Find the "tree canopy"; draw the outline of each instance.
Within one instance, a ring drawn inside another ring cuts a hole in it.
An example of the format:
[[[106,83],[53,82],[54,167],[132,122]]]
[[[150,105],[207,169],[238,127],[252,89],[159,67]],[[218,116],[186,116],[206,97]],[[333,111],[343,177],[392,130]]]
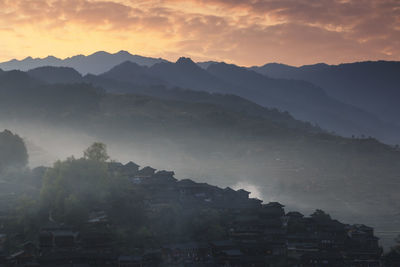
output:
[[[109,158],[106,148],[106,145],[104,144],[99,142],[95,142],[88,148],[84,151],[84,158],[87,159],[100,162],[104,162],[108,160]]]
[[[3,132],[0,132],[0,172],[4,170],[5,168],[10,167],[24,167],[28,162],[28,155],[26,147],[24,142],[22,138],[8,130],[4,130]]]
[[[72,223],[82,222],[88,215],[91,209],[104,203],[109,193],[109,187],[110,179],[105,162],[108,158],[106,147],[103,143],[95,143],[84,152],[84,157],[79,159],[71,157],[64,161],[59,161],[54,164],[53,167],[48,169],[44,177],[41,193],[41,200],[42,206],[50,211],[56,220]]]

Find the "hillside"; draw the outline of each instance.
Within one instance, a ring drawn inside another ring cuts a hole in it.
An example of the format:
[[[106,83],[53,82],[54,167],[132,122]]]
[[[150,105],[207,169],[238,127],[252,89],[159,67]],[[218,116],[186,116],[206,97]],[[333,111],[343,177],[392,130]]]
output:
[[[295,119],[289,114],[280,112],[275,109],[270,109],[256,104],[239,96],[230,94],[214,93],[184,89],[177,87],[167,87],[165,81],[149,74],[148,68],[140,66],[131,62],[126,62],[112,69],[108,72],[98,76],[94,75],[88,75],[82,76],[74,70],[70,68],[58,67],[44,67],[31,70],[27,72],[30,77],[46,82],[50,84],[75,83],[85,83],[102,88],[111,93],[144,95],[174,101],[217,105],[229,110],[249,114],[247,115],[262,117],[278,123],[282,123],[287,126],[297,128],[306,128],[312,131],[322,131],[322,130],[308,123],[299,121]]]
[[[23,167],[27,165],[28,159],[28,155],[23,140],[18,135],[14,134],[7,130],[2,131],[4,132],[0,132],[0,177],[2,174],[2,172],[7,171],[7,168],[14,167]]]
[[[140,159],[142,165],[153,162],[154,167],[161,166],[176,170],[178,176],[189,175],[217,185],[232,186],[239,184],[256,188],[260,198],[285,202],[288,206],[306,211],[318,201],[319,206],[339,218],[371,218],[371,212],[376,220],[365,222],[382,229],[392,229],[397,219],[399,186],[398,180],[400,153],[397,149],[383,144],[372,138],[345,138],[329,134],[310,128],[285,125],[285,121],[294,120],[276,111],[259,109],[277,119],[271,119],[267,116],[257,116],[217,104],[171,100],[139,95],[112,95],[86,84],[43,84],[22,72],[4,72],[0,78],[0,104],[0,125],[17,130],[24,136],[28,136],[33,143],[50,150],[60,158],[67,157],[77,148],[81,149],[90,140],[100,140],[106,142],[118,159]]]
[[[122,51],[115,54],[100,52],[86,57],[78,56],[63,60],[56,64],[52,61],[47,62],[39,59],[26,62],[18,62],[30,69],[38,65],[66,66],[74,68],[82,74],[93,73],[97,75],[87,75],[80,78],[64,69],[66,76],[58,78],[60,73],[46,73],[46,69],[31,70],[32,76],[51,83],[58,82],[88,82],[101,87],[110,92],[137,93],[149,87],[181,88],[214,93],[233,94],[239,96],[268,108],[274,108],[291,113],[296,119],[306,121],[325,129],[347,137],[356,136],[372,136],[386,143],[395,144],[400,143],[399,135],[400,129],[393,114],[397,114],[396,105],[392,104],[396,96],[391,93],[385,94],[384,99],[375,94],[359,97],[360,93],[356,93],[348,97],[348,86],[343,86],[339,84],[325,88],[327,84],[315,82],[314,80],[307,81],[302,77],[286,75],[269,78],[262,75],[262,68],[252,68],[251,70],[233,65],[215,62],[195,63],[190,58],[181,58],[174,63],[159,59],[144,58]],[[358,79],[355,83],[359,86],[376,86],[376,81],[388,78],[391,87],[395,84],[389,76],[396,72],[395,66],[390,66],[383,72],[381,70],[377,75],[359,74],[355,73],[355,77],[367,76],[374,77],[375,81],[365,82]],[[338,92],[337,87],[343,88],[344,96],[338,96],[331,91]],[[263,69],[274,66],[278,69],[296,69],[288,67],[273,65],[268,65]],[[352,71],[346,69],[340,77],[348,77]],[[14,68],[7,65],[0,64],[0,68],[8,69]],[[340,81],[335,76],[325,80]],[[384,116],[377,110],[386,110]],[[390,105],[378,104],[372,108],[375,103],[388,103]],[[369,101],[367,106],[359,103]],[[325,75],[315,75],[319,79]],[[385,76],[379,73],[389,73]]]
[[[370,61],[335,65],[317,64],[298,67],[294,67],[281,64],[269,64],[259,67],[250,68],[269,77],[278,78],[305,80],[313,83],[323,88],[330,95],[343,102],[356,106],[372,113],[379,117],[381,120],[391,122],[400,125],[400,121],[398,117],[400,111],[397,99],[399,99],[400,95],[399,85],[400,83],[400,62],[390,61]]]
[[[324,128],[345,136],[354,136],[366,135],[375,137],[386,142],[395,143],[398,141],[398,135],[400,128],[390,124],[385,123],[376,116],[361,109],[337,100],[326,94],[323,88],[318,87],[308,82],[297,80],[273,79],[234,65],[230,65],[223,63],[217,63],[209,66],[207,70],[217,77],[225,81],[232,83],[241,88],[245,88],[235,93],[261,105],[271,107],[276,107],[280,109],[289,111],[295,118],[317,124]]]
[[[288,111],[297,119],[317,124],[323,128],[345,136],[372,136],[389,143],[397,143],[400,130],[397,126],[382,121],[376,116],[361,109],[337,100],[327,95],[323,89],[307,82],[296,80],[272,79],[240,67],[223,63],[211,63],[205,71],[187,58],[181,58],[175,63],[160,63],[148,68],[126,63],[120,65],[97,77],[90,76],[89,82],[101,86],[110,92],[119,91],[112,80],[126,83],[122,92],[135,92],[136,87],[151,86],[179,87],[193,90],[237,95],[265,107],[276,108],[282,111]]]
[[[317,124],[323,128],[345,136],[372,136],[389,143],[397,143],[400,129],[399,127],[381,120],[376,116],[361,109],[337,100],[326,94],[324,90],[308,82],[297,80],[272,79],[247,69],[223,63],[210,63],[207,70],[200,68],[189,59],[183,57],[175,63],[165,63],[157,64],[149,68],[141,67],[135,64],[126,62],[99,76],[86,76],[86,81],[102,87],[111,92],[130,92],[147,94],[143,87],[163,86],[168,88],[179,87],[193,90],[236,95],[265,107],[276,108],[282,111],[288,111],[297,119]],[[117,84],[116,80],[125,84]],[[154,90],[149,90],[154,94]],[[163,91],[158,88],[159,92]]]

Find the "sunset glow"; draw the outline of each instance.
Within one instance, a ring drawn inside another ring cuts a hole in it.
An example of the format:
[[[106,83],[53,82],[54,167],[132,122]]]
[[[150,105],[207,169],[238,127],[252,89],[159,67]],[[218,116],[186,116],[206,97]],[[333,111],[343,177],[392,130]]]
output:
[[[89,0],[0,0],[0,60],[5,61],[13,58],[57,56],[63,58],[78,54],[89,54],[101,50],[112,52],[126,50],[134,54],[163,58],[174,60],[181,56],[188,56],[198,61],[211,60],[221,60],[242,65],[258,65],[270,62],[279,62],[295,65],[310,64],[318,62],[336,63],[369,60],[400,60],[400,2],[396,0],[348,0],[299,1],[285,0],[194,0],[190,1],[174,0],[163,1],[159,0],[137,1],[123,0],[105,1]]]

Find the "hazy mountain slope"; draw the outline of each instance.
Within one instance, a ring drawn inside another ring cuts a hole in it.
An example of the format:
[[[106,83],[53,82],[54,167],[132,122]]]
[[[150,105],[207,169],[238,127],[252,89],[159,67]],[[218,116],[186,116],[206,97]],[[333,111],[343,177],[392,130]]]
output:
[[[85,84],[59,84],[56,86],[44,83],[28,75],[27,73],[19,71],[12,71],[8,72],[3,72],[0,76],[0,104],[3,112],[2,119],[22,114],[28,118],[34,119],[38,116],[44,116],[49,119],[53,119],[60,115],[66,118],[91,111],[98,105],[99,97],[101,97],[101,91]]]
[[[15,71],[2,73],[0,77],[0,126],[16,130],[23,136],[29,136],[34,143],[61,157],[70,156],[71,147],[86,146],[95,140],[106,142],[111,152],[118,160],[131,159],[142,165],[153,161],[155,166],[176,170],[179,177],[189,175],[200,180],[224,186],[244,183],[257,187],[263,199],[281,201],[307,211],[307,207],[315,208],[315,204],[339,218],[355,218],[359,221],[362,216],[374,217],[377,221],[364,221],[374,226],[391,227],[378,220],[382,217],[384,222],[396,222],[396,213],[400,207],[398,175],[400,171],[400,151],[371,139],[350,139],[323,133],[316,133],[307,129],[291,128],[263,117],[250,115],[245,112],[235,111],[212,104],[165,100],[148,96],[107,94],[86,84],[54,85],[40,83],[25,73]]]
[[[232,92],[234,85],[222,81],[205,70],[201,68],[189,58],[182,57],[175,63],[161,63],[153,65],[149,70],[152,75],[160,78],[167,82],[171,85],[179,87],[203,91],[212,92],[225,92],[227,93]]]
[[[400,125],[400,120],[398,114],[400,114],[400,107],[397,100],[400,99],[400,62],[380,61],[374,62],[362,62],[334,65],[318,64],[299,67],[298,68],[280,64],[267,64],[261,67],[253,67],[252,69],[269,77],[306,80],[324,88],[328,94],[346,103],[354,105],[379,116],[383,120],[396,123]]]
[[[138,64],[128,61],[114,67],[110,70],[101,75],[101,78],[112,79],[117,81],[126,82],[135,85],[149,86],[156,85],[166,85],[169,83],[154,75],[153,75],[147,66],[139,66]],[[167,63],[160,63],[163,64],[169,64]]]
[[[99,74],[108,71],[113,67],[126,61],[130,61],[145,66],[151,66],[160,62],[165,62],[165,60],[135,55],[132,55],[124,50],[114,54],[101,51],[87,56],[79,55],[64,59],[61,59],[51,56],[44,58],[33,58],[29,57],[22,60],[13,60],[6,62],[0,63],[0,68],[4,70],[20,70],[25,71],[40,67],[46,66],[69,67],[73,68],[82,74],[92,73],[95,74]]]
[[[63,67],[53,67],[47,66],[45,67],[41,67],[30,70],[27,72],[30,76],[48,83],[71,83],[82,82],[82,78],[81,74],[74,69],[73,68]]]
[[[286,126],[290,128],[307,129],[313,132],[322,132],[322,130],[313,126],[309,123],[296,120],[288,113],[282,113],[275,109],[269,109],[235,95],[212,93],[176,88],[168,88],[161,86],[146,87],[134,86],[127,84],[123,84],[109,80],[100,80],[96,78],[91,80],[92,84],[106,88],[111,88],[119,90],[128,91],[132,94],[151,96],[168,100],[179,101],[191,103],[200,103],[216,105],[231,111],[243,113],[252,116],[261,117]]]
[[[308,82],[297,80],[290,80],[269,78],[250,70],[233,65],[222,63],[209,65],[207,71],[219,78],[244,89],[235,93],[259,104],[265,106],[276,107],[282,110],[288,110],[296,118],[318,124],[323,128],[331,130],[346,136],[363,134],[367,135],[371,135],[387,142],[400,142],[399,137],[400,129],[392,125],[383,122],[372,114],[355,107],[339,101],[327,95],[324,90]]]
[[[96,87],[103,88],[108,92],[121,94],[126,93],[150,96],[169,100],[193,103],[200,103],[216,105],[231,111],[243,113],[252,116],[264,118],[291,128],[306,129],[312,132],[322,132],[322,130],[313,126],[309,123],[296,120],[289,114],[280,112],[275,109],[270,109],[263,107],[245,99],[235,95],[212,93],[176,88],[168,88],[162,85],[158,86],[148,86],[148,84],[157,83],[157,78],[152,78],[147,72],[147,67],[142,67],[130,62],[127,62],[117,66],[108,72],[102,75],[87,75],[83,77],[73,69],[61,67],[44,67],[32,70],[27,72],[29,76],[50,84],[59,83],[85,83],[94,85]],[[159,80],[161,84],[164,81]],[[142,87],[141,83],[145,84]]]
[[[360,135],[373,136],[389,143],[400,143],[400,127],[384,122],[374,115],[352,106],[339,101],[329,96],[320,88],[308,82],[296,80],[273,79],[252,71],[233,65],[222,63],[211,64],[206,71],[187,58],[181,58],[175,63],[159,63],[151,67],[141,66],[131,62],[125,62],[98,76],[86,75],[81,82],[87,82],[103,88],[110,92],[121,93],[135,93],[171,99],[188,101],[188,97],[179,98],[178,91],[162,90],[167,88],[171,89],[175,87],[188,88],[199,91],[214,92],[221,92],[227,94],[235,94],[263,106],[290,112],[295,118],[316,124],[323,128],[345,136]],[[48,82],[53,82],[48,79],[49,75],[42,75],[42,79]],[[66,69],[65,77],[70,77]],[[219,106],[224,101],[219,100]]]
[[[276,108],[290,112],[295,118],[317,124],[324,128],[346,136],[359,135],[373,136],[389,143],[400,143],[400,127],[382,121],[375,115],[353,106],[346,104],[327,95],[324,90],[308,82],[297,80],[273,79],[238,66],[221,63],[210,64],[208,68],[204,70],[187,58],[182,58],[175,63],[159,63],[150,68],[142,67],[128,63],[122,64],[101,75],[103,79],[105,76],[109,80],[103,80],[102,86],[108,90],[123,92],[129,92],[131,88],[127,85],[115,89],[119,86],[113,86],[110,79],[141,86],[152,86],[157,84],[169,87],[174,86],[209,92],[219,92],[238,95],[265,107]]]
[[[8,91],[10,87],[11,88],[17,87],[24,88],[24,90],[29,90],[29,89],[37,86],[43,83],[43,82],[30,76],[24,72],[18,71],[0,71],[0,91]],[[17,92],[11,92],[14,93],[19,93]]]

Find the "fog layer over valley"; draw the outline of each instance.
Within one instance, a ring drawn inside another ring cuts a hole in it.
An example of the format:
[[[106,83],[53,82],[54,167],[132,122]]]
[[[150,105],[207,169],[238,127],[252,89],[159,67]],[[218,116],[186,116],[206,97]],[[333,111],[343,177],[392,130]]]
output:
[[[330,134],[319,128],[295,119],[288,114],[262,107],[237,97],[208,94],[200,94],[202,101],[188,100],[180,90],[164,91],[167,96],[170,92],[180,97],[160,97],[137,95],[110,94],[98,87],[83,83],[59,84],[45,83],[22,72],[13,71],[0,73],[0,128],[10,129],[24,137],[28,147],[31,166],[48,165],[58,159],[64,159],[70,155],[80,156],[82,151],[95,140],[107,144],[111,156],[119,161],[126,162],[131,160],[140,165],[175,171],[178,178],[189,178],[225,187],[245,187],[266,201],[279,201],[290,207],[308,212],[320,207],[338,218],[344,218],[350,222],[363,222],[376,226],[378,230],[393,230],[399,219],[399,192],[400,154],[397,148],[383,144],[372,138],[345,138]]]

